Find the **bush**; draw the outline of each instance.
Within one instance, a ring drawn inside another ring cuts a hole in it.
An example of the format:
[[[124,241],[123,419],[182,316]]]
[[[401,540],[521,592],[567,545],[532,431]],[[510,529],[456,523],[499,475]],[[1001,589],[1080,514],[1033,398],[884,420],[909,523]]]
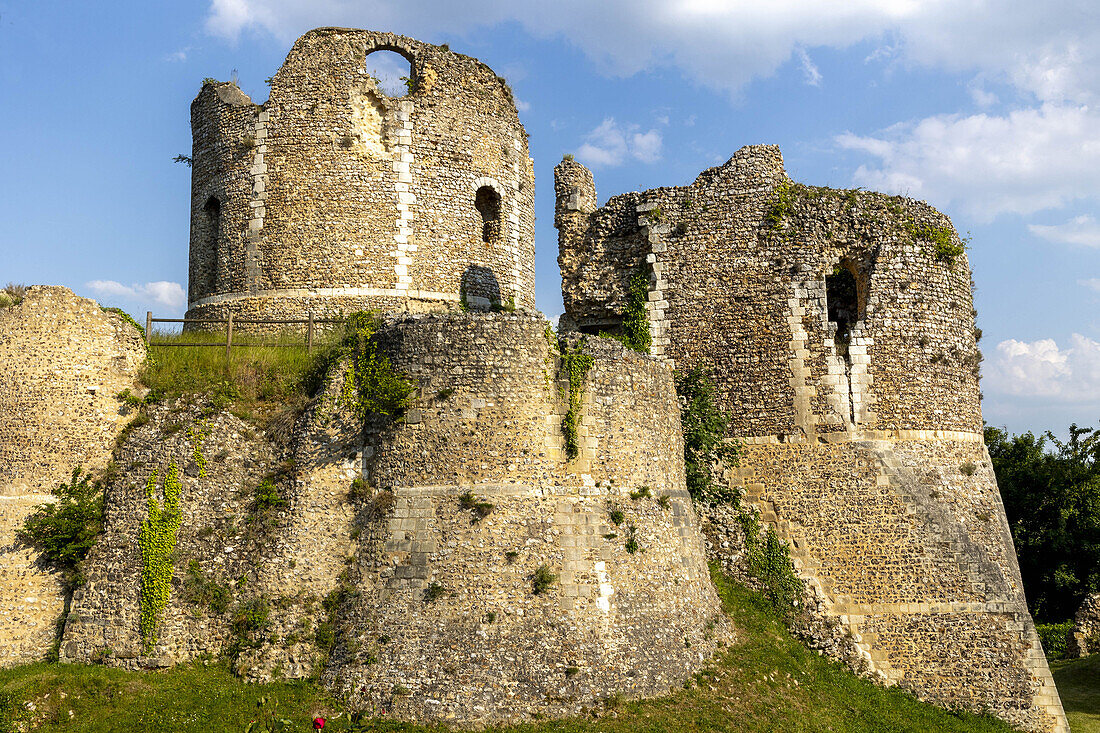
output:
[[[259,512],[264,512],[270,509],[280,508],[284,507],[288,504],[287,500],[280,495],[273,479],[269,477],[264,479],[255,491],[256,510]]]
[[[533,590],[534,594],[538,595],[547,591],[558,579],[558,575],[552,573],[547,565],[543,564],[536,569],[532,577]]]
[[[1067,638],[1074,625],[1074,621],[1066,621],[1061,623],[1043,624],[1036,624],[1036,630],[1039,636],[1047,660],[1065,659],[1067,650]]]
[[[470,491],[467,491],[459,497],[461,508],[474,512],[474,521],[476,522],[490,514],[494,506],[492,503],[478,500]]]
[[[39,505],[25,521],[19,533],[20,538],[41,550],[47,562],[61,570],[66,584],[75,587],[82,583],[80,569],[83,561],[103,530],[103,485],[78,467],[73,471],[70,483],[61,483],[53,493],[59,499],[53,503]]]

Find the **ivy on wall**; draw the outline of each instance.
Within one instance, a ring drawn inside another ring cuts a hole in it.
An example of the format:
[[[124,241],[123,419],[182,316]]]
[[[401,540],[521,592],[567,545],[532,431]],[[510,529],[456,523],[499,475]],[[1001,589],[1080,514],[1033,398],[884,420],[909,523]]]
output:
[[[179,500],[182,486],[176,463],[172,462],[168,466],[163,485],[164,503],[162,507],[156,497],[158,473],[154,471],[147,480],[145,491],[147,502],[147,516],[142,524],[139,536],[139,544],[142,559],[140,628],[145,652],[151,652],[156,642],[156,628],[159,617],[168,602],[173,571],[173,556],[176,545],[177,532],[181,523]]]
[[[642,273],[637,273],[629,280],[624,306],[621,333],[617,334],[602,332],[601,336],[613,338],[629,348],[642,353],[649,354],[652,343],[652,338],[646,305],[648,300],[649,286],[648,277]]]
[[[584,353],[586,338],[581,338],[572,351],[565,342],[561,344],[561,353],[562,365],[568,377],[568,400],[569,406],[562,425],[567,457],[572,460],[579,455],[578,431],[585,379],[594,361],[592,356]]]
[[[348,317],[342,352],[350,355],[350,368],[346,374],[342,395],[345,402],[352,404],[357,414],[364,417],[371,413],[391,417],[399,416],[408,403],[408,399],[413,390],[413,385],[396,372],[387,356],[380,350],[377,335],[381,322],[374,313],[358,312]]]

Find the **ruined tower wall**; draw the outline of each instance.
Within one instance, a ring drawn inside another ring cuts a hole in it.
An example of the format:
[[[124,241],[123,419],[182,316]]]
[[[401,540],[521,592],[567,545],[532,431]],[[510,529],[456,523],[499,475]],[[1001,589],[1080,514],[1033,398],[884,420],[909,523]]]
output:
[[[478,60],[395,34],[342,29],[318,29],[300,38],[271,82],[271,97],[262,105],[255,105],[231,83],[206,83],[192,106],[193,154],[190,315],[195,317],[225,314],[303,317],[307,312],[334,313],[365,309],[421,311],[457,306],[463,294],[473,306],[514,303],[528,308],[534,306],[533,171],[524,131],[507,84]],[[369,53],[378,49],[399,53],[411,62],[411,90],[405,97],[389,98],[372,78]],[[220,202],[220,224],[211,226],[210,197]]]
[[[777,147],[744,147],[726,165],[703,172],[692,185],[619,195],[597,209],[588,170],[567,159],[556,170],[560,254],[567,318],[582,330],[614,329],[627,307],[628,281],[638,272],[648,277],[648,314],[655,353],[684,371],[697,366],[712,370],[720,402],[731,418],[729,438],[743,446],[738,465],[724,477],[790,545],[799,575],[819,594],[819,612],[851,632],[861,655],[878,678],[946,706],[986,709],[1027,730],[1065,730],[1065,719],[1026,606],[1007,522],[982,440],[976,335],[966,253],[949,256],[959,240],[947,218],[922,202],[879,194],[808,187],[787,180]],[[740,532],[724,511],[708,512],[719,536]],[[730,563],[729,551],[716,542],[717,558]]]
[[[88,584],[77,592],[61,648],[63,660],[86,661],[111,649],[106,663],[130,667],[175,663],[228,648],[234,639],[229,620],[240,605],[263,597],[271,611],[265,629],[237,648],[237,668],[251,677],[306,676],[323,663],[323,683],[358,707],[406,718],[472,724],[576,713],[612,694],[637,696],[663,694],[701,667],[727,633],[706,564],[699,524],[684,486],[678,407],[668,366],[599,338],[582,347],[594,360],[585,380],[578,459],[565,459],[561,431],[564,386],[555,342],[541,318],[499,314],[429,314],[389,320],[378,335],[393,364],[418,386],[410,407],[398,422],[362,421],[344,400],[341,371],[294,432],[294,476],[281,479],[280,492],[289,503],[273,514],[256,515],[252,494],[263,476],[287,464],[226,412],[203,418],[200,408],[155,407],[149,424],[136,430],[123,448],[120,475],[109,501],[107,532],[88,558]],[[152,468],[163,470],[170,459],[181,468],[181,523],[172,591],[153,651],[143,651],[139,632],[141,560],[134,541],[146,512],[144,487]],[[232,590],[231,606],[222,615],[185,599],[186,576],[193,559],[203,576]],[[317,641],[323,624],[335,635],[326,663]],[[535,594],[534,577],[541,565],[557,579]],[[466,493],[491,506],[482,518],[460,498]],[[363,476],[369,488],[351,494],[354,478]],[[336,598],[331,616],[317,600]],[[624,512],[620,525],[613,521],[612,508]]]
[[[135,386],[136,373],[146,354],[139,333],[116,314],[105,312],[93,301],[76,296],[65,287],[30,287],[20,305],[0,311],[0,416],[0,560],[0,667],[42,660],[53,641],[56,621],[64,607],[64,594],[58,574],[39,566],[37,551],[17,539],[17,533],[37,505],[54,500],[51,491],[71,477],[74,467],[96,472],[107,466],[115,437],[125,421],[116,393]]]

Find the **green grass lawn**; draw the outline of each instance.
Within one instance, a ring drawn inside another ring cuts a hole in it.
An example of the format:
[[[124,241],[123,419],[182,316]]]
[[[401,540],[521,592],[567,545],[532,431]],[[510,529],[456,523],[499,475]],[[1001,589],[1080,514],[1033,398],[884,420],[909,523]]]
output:
[[[1073,733],[1100,733],[1100,655],[1094,655],[1084,659],[1064,660],[1051,663],[1052,672]]]
[[[714,577],[726,609],[739,631],[740,638],[682,691],[659,700],[613,703],[596,716],[558,721],[538,721],[490,730],[534,733],[596,731],[620,733],[734,731],[1010,731],[1008,726],[991,718],[953,714],[922,703],[899,690],[878,688],[806,649],[777,622],[760,596],[718,576]],[[267,697],[269,714],[277,700],[277,716],[292,721],[287,730],[310,730],[310,720],[318,714],[330,719],[326,730],[434,732],[444,729],[374,720],[352,725],[337,703],[308,681],[252,685],[239,681],[221,663],[197,664],[159,672],[127,672],[106,667],[38,664],[0,671],[0,709],[5,698],[16,704],[33,702],[40,731],[107,732],[170,731],[181,732],[243,731],[261,710],[257,702]],[[1078,675],[1082,684],[1095,667]],[[1087,692],[1096,707],[1096,688]]]

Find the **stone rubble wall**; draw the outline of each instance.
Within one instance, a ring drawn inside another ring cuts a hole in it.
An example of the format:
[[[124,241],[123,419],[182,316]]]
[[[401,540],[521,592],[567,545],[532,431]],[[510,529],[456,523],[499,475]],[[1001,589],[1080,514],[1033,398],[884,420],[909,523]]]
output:
[[[64,591],[58,575],[40,564],[39,553],[19,540],[16,534],[37,505],[54,500],[51,493],[59,483],[68,481],[77,466],[89,471],[104,469],[110,459],[113,441],[126,419],[115,396],[124,389],[135,387],[135,377],[146,353],[139,333],[114,313],[105,312],[93,301],[76,296],[65,287],[33,286],[19,305],[0,310],[0,414],[0,515],[0,665],[7,666],[43,659],[55,639],[55,623],[64,610]]]
[[[1100,593],[1094,593],[1087,596],[1079,608],[1074,620],[1074,624],[1067,637],[1067,656],[1078,658],[1100,653]]]
[[[395,367],[418,386],[410,407],[398,422],[357,419],[344,397],[342,368],[336,371],[325,392],[298,422],[291,444],[281,452],[231,415],[180,404],[155,407],[148,425],[135,429],[120,453],[121,474],[110,492],[106,534],[88,558],[89,582],[76,593],[61,647],[63,660],[82,662],[105,656],[106,663],[134,668],[167,665],[229,650],[242,674],[255,678],[309,676],[320,664],[324,684],[359,708],[422,721],[443,720],[463,725],[575,714],[611,695],[648,696],[666,693],[703,665],[730,633],[709,577],[699,524],[684,486],[679,414],[668,366],[597,337],[582,346],[595,361],[586,378],[579,458],[566,461],[560,426],[565,407],[556,340],[541,317],[499,314],[389,316],[378,336]],[[139,633],[141,560],[136,538],[146,511],[144,485],[151,469],[163,471],[171,459],[183,469],[182,518],[171,597],[152,652],[143,651]],[[222,615],[184,600],[181,590],[192,559],[208,577],[231,590],[232,606]],[[244,602],[265,597],[271,612],[266,630],[242,644],[230,623]],[[257,520],[252,495],[265,476],[274,476],[288,505]],[[534,593],[533,575],[541,565],[557,578],[542,594]],[[326,658],[314,641],[320,628],[331,628],[336,642]],[[465,492],[493,507],[483,519],[461,503]],[[351,494],[356,477],[364,477],[367,488]],[[196,451],[205,456],[207,474],[201,477]],[[612,509],[624,512],[621,525],[612,522]]]
[[[192,105],[193,153],[189,317],[220,317],[228,308],[241,315],[287,317],[349,308],[396,310],[457,309],[462,295],[475,307],[512,303],[519,307],[534,308],[534,176],[525,133],[506,82],[478,60],[399,35],[326,27],[301,36],[272,80],[270,98],[257,106],[232,83],[206,83]],[[410,61],[415,87],[406,97],[388,98],[370,77],[370,50],[394,51]],[[496,193],[500,209],[487,228],[474,198],[482,187]],[[220,223],[214,227],[206,208],[212,196],[220,203]]]
[[[654,354],[683,371],[699,366],[712,371],[720,403],[730,417],[729,439],[744,447],[739,465],[725,478],[789,545],[799,574],[807,586],[815,645],[890,684],[898,684],[937,704],[989,711],[1028,730],[1066,730],[1065,718],[1027,608],[1004,511],[982,440],[977,341],[969,270],[965,252],[951,262],[937,255],[932,234],[949,245],[961,243],[949,220],[923,202],[859,191],[838,191],[793,183],[786,177],[778,147],[743,147],[725,165],[705,171],[690,185],[617,195],[598,208],[590,172],[568,159],[555,168],[558,238],[567,320],[583,331],[614,330],[625,309],[629,281],[639,271],[649,277],[648,311]],[[707,523],[712,554],[728,569],[743,561],[738,522],[732,513],[710,509]],[[855,315],[847,341],[829,315],[827,279],[843,268],[853,276]]]

